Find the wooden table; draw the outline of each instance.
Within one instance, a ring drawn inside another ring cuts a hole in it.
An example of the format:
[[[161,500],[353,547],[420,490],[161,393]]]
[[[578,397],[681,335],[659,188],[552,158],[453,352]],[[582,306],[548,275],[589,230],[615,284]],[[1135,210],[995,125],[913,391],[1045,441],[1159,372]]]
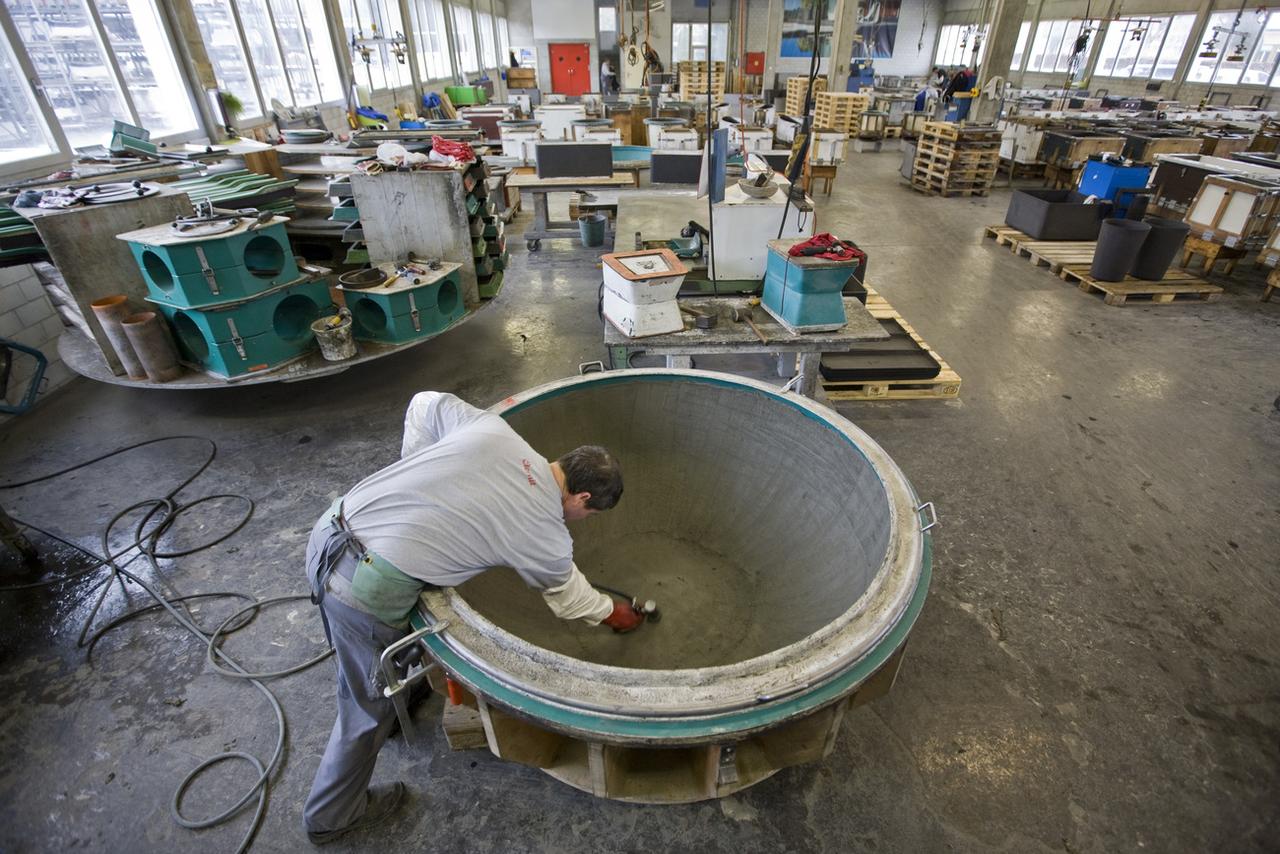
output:
[[[833,164],[820,165],[806,161],[803,174],[803,185],[806,193],[812,195],[812,185],[815,179],[823,181],[824,185],[825,195],[830,196],[834,179],[837,177],[838,166]]]
[[[528,251],[538,251],[542,239],[575,238],[580,234],[577,222],[557,222],[550,219],[548,208],[548,194],[552,192],[594,188],[625,187],[634,185],[632,176],[624,172],[615,172],[609,177],[576,177],[540,179],[536,175],[514,174],[508,178],[507,187],[530,191],[533,197],[534,220],[524,234]]]
[[[1221,260],[1226,261],[1223,274],[1228,276],[1232,274],[1238,261],[1247,254],[1247,250],[1239,247],[1229,247],[1219,243],[1194,236],[1188,236],[1185,241],[1183,249],[1183,254],[1180,266],[1187,267],[1190,263],[1194,255],[1201,255],[1204,259],[1202,271],[1206,275],[1211,273],[1217,261]]]
[[[609,323],[605,322],[604,341],[613,368],[627,368],[632,357],[641,353],[664,356],[668,368],[692,368],[693,356],[717,354],[777,354],[779,377],[798,377],[796,391],[807,397],[815,397],[821,355],[826,352],[847,352],[860,342],[887,339],[889,335],[856,298],[844,298],[848,325],[837,331],[796,335],[788,331],[758,306],[750,316],[766,339],[763,343],[746,323],[732,321],[732,309],[747,310],[748,299],[735,297],[680,299],[680,305],[705,314],[716,314],[718,323],[710,330],[696,329],[691,315],[686,315],[684,331],[631,339]]]

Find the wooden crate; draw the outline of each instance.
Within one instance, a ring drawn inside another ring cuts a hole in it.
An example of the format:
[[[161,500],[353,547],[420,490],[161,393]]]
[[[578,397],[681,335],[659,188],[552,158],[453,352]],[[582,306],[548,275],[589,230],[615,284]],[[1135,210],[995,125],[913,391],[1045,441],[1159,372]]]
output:
[[[786,95],[784,108],[787,115],[800,117],[804,109],[806,97],[808,78],[804,76],[790,77],[786,82]],[[827,80],[821,76],[814,80],[813,92],[817,95],[827,90]]]
[[[508,88],[518,89],[537,88],[536,75],[536,70],[532,68],[510,68],[506,71]]]
[[[871,99],[866,95],[844,92],[819,92],[815,94],[814,119],[816,125],[847,133],[857,134],[859,115],[869,109]]]
[[[864,380],[856,382],[822,382],[822,388],[828,400],[834,402],[855,401],[888,400],[955,399],[959,396],[961,378],[915,331],[889,303],[873,288],[866,286],[867,293],[866,308],[876,320],[889,319],[896,320],[915,342],[923,348],[939,363],[941,370],[935,378],[914,380]]]

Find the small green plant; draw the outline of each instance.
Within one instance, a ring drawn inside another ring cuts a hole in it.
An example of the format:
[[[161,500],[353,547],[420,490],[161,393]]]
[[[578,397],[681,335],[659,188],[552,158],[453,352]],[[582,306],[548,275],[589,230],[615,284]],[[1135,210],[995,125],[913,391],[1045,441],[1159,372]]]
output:
[[[228,117],[233,120],[244,111],[244,107],[243,102],[233,93],[225,91],[220,91],[219,96],[224,107]]]

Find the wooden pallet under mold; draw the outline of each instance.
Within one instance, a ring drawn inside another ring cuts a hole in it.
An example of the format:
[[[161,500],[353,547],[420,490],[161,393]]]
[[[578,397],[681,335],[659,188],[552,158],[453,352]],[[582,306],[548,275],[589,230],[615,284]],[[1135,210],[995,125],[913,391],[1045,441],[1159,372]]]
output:
[[[1142,280],[1131,276],[1120,282],[1099,281],[1089,274],[1097,241],[1037,241],[1019,230],[1006,226],[990,226],[984,229],[984,237],[995,239],[998,245],[1007,245],[1014,254],[1029,258],[1034,266],[1044,266],[1064,280],[1075,283],[1085,293],[1098,292],[1104,294],[1104,302],[1109,305],[1124,305],[1130,298],[1147,299],[1154,303],[1165,304],[1180,301],[1214,301],[1221,295],[1224,289],[1181,270],[1171,269],[1161,281]]]
[[[959,396],[961,378],[916,332],[884,298],[870,286],[865,286],[867,291],[866,309],[876,320],[893,319],[941,366],[937,377],[914,380],[865,380],[854,382],[844,382],[820,380],[826,398],[831,402],[885,400],[955,399]]]

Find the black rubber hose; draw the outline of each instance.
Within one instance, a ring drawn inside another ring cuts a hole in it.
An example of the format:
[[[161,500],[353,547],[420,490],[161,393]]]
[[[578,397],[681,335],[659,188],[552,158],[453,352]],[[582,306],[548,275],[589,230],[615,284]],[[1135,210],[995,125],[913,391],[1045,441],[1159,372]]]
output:
[[[268,700],[276,720],[277,743],[270,759],[265,765],[254,755],[232,750],[208,758],[187,773],[175,791],[169,810],[176,823],[189,829],[204,829],[219,825],[238,815],[252,800],[257,800],[254,816],[236,851],[248,851],[265,813],[270,777],[279,765],[287,733],[284,709],[262,680],[292,675],[317,664],[333,653],[331,648],[298,665],[276,671],[250,673],[218,647],[219,639],[248,625],[264,605],[307,598],[305,594],[258,600],[248,594],[232,591],[169,596],[125,567],[144,557],[158,580],[164,577],[158,560],[185,557],[221,543],[240,531],[253,515],[254,502],[245,495],[227,493],[204,496],[184,504],[175,497],[205,471],[216,457],[217,446],[211,439],[195,436],[169,436],[135,443],[44,475],[0,486],[1,491],[45,482],[135,449],[165,441],[194,440],[209,443],[208,455],[194,472],[162,497],[140,500],[113,515],[101,532],[102,554],[98,554],[62,536],[19,519],[13,520],[87,555],[94,563],[69,575],[58,578],[0,588],[0,593],[66,583],[107,567],[110,572],[86,591],[101,590],[81,628],[76,645],[89,651],[107,631],[143,616],[163,609],[204,645],[210,665],[221,674],[248,681]],[[229,760],[247,761],[257,773],[257,780],[234,804],[209,818],[188,819],[181,811],[183,796],[202,771]],[[185,512],[208,502],[229,499],[243,502],[246,511],[230,529],[197,546],[169,551],[159,551],[159,540]],[[114,579],[122,588],[126,580],[139,586],[156,602],[114,618],[90,636],[89,632]],[[186,608],[185,602],[205,598],[238,598],[251,603],[232,614],[211,632],[202,628]],[[133,531],[132,541],[116,552],[109,547],[113,531],[125,516],[146,509]],[[122,563],[117,561],[132,551],[137,552]]]

